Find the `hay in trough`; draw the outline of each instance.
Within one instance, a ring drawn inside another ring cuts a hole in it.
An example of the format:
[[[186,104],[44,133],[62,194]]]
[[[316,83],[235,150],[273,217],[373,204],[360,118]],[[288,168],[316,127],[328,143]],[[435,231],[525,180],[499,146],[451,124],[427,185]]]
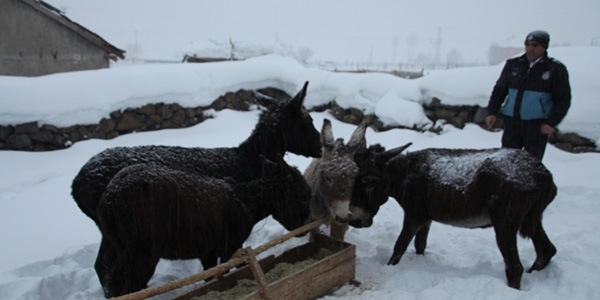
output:
[[[292,263],[285,263],[287,262],[278,263],[275,267],[265,274],[266,283],[268,284],[284,278],[317,262],[333,254],[333,251],[325,248],[319,248],[316,253],[304,260]],[[225,300],[240,299],[258,290],[258,286],[256,280],[245,279],[237,280],[237,285],[230,289],[223,291],[210,291],[205,295],[197,297],[192,297],[191,300]]]

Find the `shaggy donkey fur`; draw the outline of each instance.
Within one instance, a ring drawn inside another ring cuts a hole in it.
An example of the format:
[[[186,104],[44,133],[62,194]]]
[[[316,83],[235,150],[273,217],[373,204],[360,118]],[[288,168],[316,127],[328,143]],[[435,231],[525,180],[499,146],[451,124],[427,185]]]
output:
[[[81,169],[74,179],[72,185],[72,195],[81,210],[93,220],[97,222],[96,208],[101,196],[112,177],[120,170],[127,166],[140,163],[149,163],[163,165],[175,169],[203,174],[219,178],[229,177],[246,180],[260,176],[261,166],[259,155],[263,155],[270,160],[275,160],[276,156],[284,155],[288,151],[301,155],[312,157],[321,157],[321,148],[319,132],[315,129],[311,117],[302,107],[306,93],[308,82],[307,81],[301,91],[289,101],[273,99],[256,93],[258,103],[268,108],[262,114],[251,136],[237,147],[229,148],[190,148],[167,146],[154,146],[120,147],[107,149],[92,157]]]
[[[354,154],[358,149],[366,147],[365,132],[367,127],[367,123],[363,122],[356,128],[347,144],[344,144],[343,139],[334,140],[331,123],[330,119],[324,119],[321,133],[322,153],[322,158],[313,159],[305,171],[304,176],[312,190],[311,211],[311,219],[316,220],[331,216],[337,221],[344,223],[348,221],[350,217],[350,204],[355,177],[358,175],[358,168],[353,160]]]
[[[144,288],[151,277],[160,258],[173,259],[200,259],[205,270],[215,266],[219,259],[227,261],[249,236],[254,225],[270,214],[290,231],[304,224],[309,214],[310,189],[298,170],[287,165],[282,158],[278,158],[277,164],[269,161],[263,163],[264,178],[256,179],[246,182],[238,182],[185,172],[158,165],[139,164],[123,168],[110,182],[98,206],[98,221],[106,247],[100,249],[97,262],[104,267],[96,269],[107,298],[137,291]]]
[[[504,260],[508,286],[519,289],[523,270],[517,250],[517,233],[532,239],[537,257],[528,272],[544,269],[556,253],[556,249],[547,236],[542,225],[542,216],[545,209],[558,193],[552,175],[539,160],[522,150],[502,149],[473,150],[469,149],[427,149],[406,154],[400,154],[408,145],[387,151],[378,145],[359,151],[354,158],[361,171],[356,180],[352,203],[353,220],[349,224],[356,227],[369,227],[379,208],[390,196],[396,199],[405,212],[403,228],[396,242],[393,254],[388,263],[394,265],[399,262],[413,237],[417,254],[424,254],[431,222],[435,221],[464,228],[494,227],[497,243]]]

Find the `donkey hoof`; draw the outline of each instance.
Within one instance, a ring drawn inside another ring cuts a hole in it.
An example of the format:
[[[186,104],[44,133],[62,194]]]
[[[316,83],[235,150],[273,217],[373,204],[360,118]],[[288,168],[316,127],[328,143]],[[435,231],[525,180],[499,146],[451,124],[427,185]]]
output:
[[[530,273],[534,271],[538,271],[542,270],[549,264],[550,260],[536,260],[533,265],[529,268],[527,272]]]
[[[507,283],[509,287],[516,289],[520,289],[520,287],[523,271],[523,267],[519,264],[520,265],[508,266],[506,269],[506,273]]]
[[[397,265],[399,263],[400,259],[400,257],[392,256],[388,262],[387,265]]]
[[[516,282],[510,283],[509,281],[508,286],[515,289],[520,290],[520,282]]]
[[[534,271],[538,271],[542,270],[550,263],[551,259],[557,252],[556,248],[552,247],[545,255],[538,256],[533,264],[528,270],[527,272],[530,273]]]

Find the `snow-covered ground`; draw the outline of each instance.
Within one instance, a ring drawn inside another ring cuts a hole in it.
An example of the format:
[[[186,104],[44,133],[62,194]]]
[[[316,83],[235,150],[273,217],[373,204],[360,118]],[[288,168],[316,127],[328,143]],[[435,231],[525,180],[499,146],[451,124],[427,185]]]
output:
[[[15,124],[32,121],[63,126],[81,123],[94,123],[115,109],[138,106],[150,102],[177,102],[184,106],[206,104],[225,92],[271,86],[295,95],[305,81],[310,81],[306,105],[315,106],[334,99],[342,106],[360,108],[377,114],[391,123],[405,124],[427,122],[418,106],[432,96],[437,96],[446,104],[478,104],[484,106],[502,66],[469,68],[433,72],[418,80],[407,80],[381,74],[340,74],[305,68],[292,60],[274,55],[245,61],[208,64],[148,65],[52,75],[34,78],[0,77],[0,124]],[[467,230],[436,224],[432,228],[426,255],[417,257],[411,247],[397,266],[386,266],[401,226],[403,211],[392,198],[384,205],[370,228],[350,229],[345,238],[357,247],[356,279],[363,284],[359,287],[346,285],[323,299],[595,299],[600,292],[600,253],[600,218],[600,188],[597,183],[600,161],[599,154],[570,154],[549,146],[543,163],[553,172],[559,192],[555,200],[546,210],[544,222],[547,233],[559,251],[546,270],[523,275],[522,290],[509,289],[505,284],[504,265],[495,242],[493,230]],[[102,299],[101,288],[93,268],[100,237],[98,229],[78,208],[70,195],[70,183],[79,169],[90,157],[108,147],[152,144],[207,147],[236,146],[248,137],[258,118],[258,111],[242,112],[224,110],[192,128],[130,134],[110,140],[88,140],[63,150],[39,153],[0,151],[0,299]],[[597,116],[600,96],[598,68],[600,64],[600,48],[551,48],[550,54],[564,62],[569,69],[573,91],[573,107],[559,128],[564,131],[576,132],[597,142],[600,130]],[[490,148],[499,146],[501,133],[485,131],[475,125],[468,125],[461,130],[445,124],[442,134],[424,133],[400,129],[383,132],[366,131],[368,144],[380,143],[389,148],[413,141],[410,151],[431,147],[462,148]],[[151,285],[193,274],[203,269],[197,261],[160,262]],[[255,246],[286,232],[275,220],[268,218],[256,225],[246,245]],[[324,118],[332,119],[334,135],[348,139],[355,127],[335,120],[324,112],[312,114],[316,128],[320,128]],[[536,258],[530,241],[519,239],[519,249],[523,263],[527,268]],[[303,170],[309,164],[309,158],[288,154],[285,160]],[[299,237],[271,251],[275,252],[306,241]]]

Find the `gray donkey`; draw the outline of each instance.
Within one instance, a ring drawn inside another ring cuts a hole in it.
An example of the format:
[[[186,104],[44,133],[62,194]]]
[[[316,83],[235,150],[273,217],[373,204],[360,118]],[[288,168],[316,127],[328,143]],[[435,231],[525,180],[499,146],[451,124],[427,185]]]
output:
[[[338,222],[345,223],[349,221],[351,216],[350,206],[355,178],[360,171],[354,161],[354,155],[357,150],[366,147],[365,131],[368,125],[366,121],[361,122],[355,130],[347,144],[345,144],[342,138],[334,139],[330,119],[324,119],[321,132],[322,154],[321,158],[313,159],[303,174],[308,184],[311,188],[312,194],[310,205],[310,220],[317,220],[331,216]],[[332,227],[332,236],[336,237],[333,232],[333,224]]]

